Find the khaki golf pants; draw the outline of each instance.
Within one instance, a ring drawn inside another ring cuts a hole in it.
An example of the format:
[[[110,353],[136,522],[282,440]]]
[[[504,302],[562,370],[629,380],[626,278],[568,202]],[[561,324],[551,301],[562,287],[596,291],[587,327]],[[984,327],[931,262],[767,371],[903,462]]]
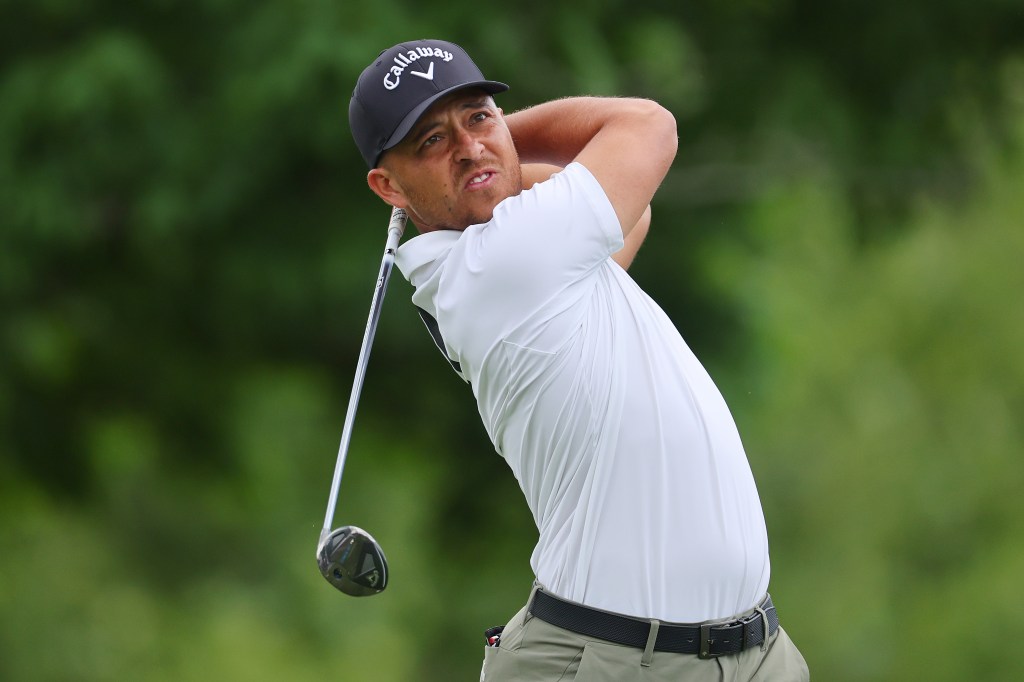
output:
[[[769,639],[764,650],[754,647],[737,654],[702,660],[695,655],[656,651],[647,653],[642,649],[619,645],[577,634],[552,625],[527,613],[526,606],[504,627],[498,647],[486,646],[481,682],[718,682],[807,682],[810,674],[802,655],[781,627]]]

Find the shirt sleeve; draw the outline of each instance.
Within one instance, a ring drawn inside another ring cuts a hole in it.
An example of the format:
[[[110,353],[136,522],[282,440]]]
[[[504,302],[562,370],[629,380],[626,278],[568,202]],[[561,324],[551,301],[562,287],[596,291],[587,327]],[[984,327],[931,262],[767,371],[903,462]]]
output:
[[[505,319],[522,319],[548,300],[585,278],[608,261],[609,257],[623,246],[623,234],[613,207],[595,177],[581,164],[573,163],[547,180],[496,206],[492,222],[469,228],[462,243],[465,274],[476,273],[469,281],[462,282],[458,289],[464,294],[475,287],[492,305],[500,301]]]
[[[496,208],[494,219],[487,227],[489,238],[503,243],[510,255],[517,255],[529,262],[536,262],[539,255],[546,252],[552,255],[542,257],[544,262],[574,270],[580,267],[587,269],[604,260],[623,246],[623,234],[613,207],[596,179],[587,168],[578,162],[574,162],[548,180],[502,203]]]

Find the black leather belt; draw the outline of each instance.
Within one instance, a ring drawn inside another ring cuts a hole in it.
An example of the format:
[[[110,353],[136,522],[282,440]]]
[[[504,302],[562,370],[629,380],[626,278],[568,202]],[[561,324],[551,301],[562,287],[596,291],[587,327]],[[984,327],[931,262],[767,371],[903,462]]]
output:
[[[710,658],[736,653],[761,644],[777,630],[779,623],[777,613],[769,594],[751,615],[733,622],[693,624],[660,623],[654,646],[655,651],[696,654],[701,658]],[[593,608],[561,599],[537,588],[530,606],[530,614],[553,625],[582,635],[642,649],[646,647],[652,625],[650,620],[635,618]]]

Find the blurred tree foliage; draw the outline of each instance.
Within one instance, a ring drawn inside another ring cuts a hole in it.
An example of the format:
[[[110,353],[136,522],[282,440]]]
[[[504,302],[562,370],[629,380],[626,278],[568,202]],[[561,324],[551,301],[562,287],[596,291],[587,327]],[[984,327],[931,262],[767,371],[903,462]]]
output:
[[[1021,486],[1024,400],[1024,269],[1024,9],[1009,0],[814,3],[808,0],[685,3],[590,0],[486,8],[460,3],[197,0],[193,2],[0,2],[0,680],[477,679],[482,628],[505,621],[527,596],[534,529],[514,481],[486,439],[469,392],[446,368],[410,311],[408,284],[395,277],[376,342],[339,506],[339,521],[369,527],[388,551],[394,581],[387,593],[366,601],[343,598],[316,574],[314,553],[350,383],[384,237],[387,209],[371,196],[346,123],[347,100],[359,71],[378,51],[408,37],[442,37],[464,44],[488,75],[514,86],[500,101],[507,110],[570,94],[640,95],[665,102],[680,121],[681,154],[655,204],[655,227],[632,273],[665,307],[718,380],[736,413],[761,490],[773,544],[774,588],[785,625],[804,651],[816,680],[1014,680],[1024,676],[1011,636],[1024,626]]]

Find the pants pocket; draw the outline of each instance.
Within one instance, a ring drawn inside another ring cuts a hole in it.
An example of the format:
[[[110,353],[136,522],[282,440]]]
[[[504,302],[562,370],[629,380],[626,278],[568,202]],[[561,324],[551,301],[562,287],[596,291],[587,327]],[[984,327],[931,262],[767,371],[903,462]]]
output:
[[[749,677],[752,682],[807,682],[809,678],[809,670],[802,654],[789,637],[785,630],[780,627],[773,637],[767,653],[760,662],[754,674]]]
[[[517,679],[518,671],[518,662],[516,653],[498,647],[484,646],[484,658],[479,682],[509,682]]]
[[[640,675],[642,651],[634,648],[594,642],[590,642],[585,645],[575,679],[579,682],[633,682],[640,679]]]

